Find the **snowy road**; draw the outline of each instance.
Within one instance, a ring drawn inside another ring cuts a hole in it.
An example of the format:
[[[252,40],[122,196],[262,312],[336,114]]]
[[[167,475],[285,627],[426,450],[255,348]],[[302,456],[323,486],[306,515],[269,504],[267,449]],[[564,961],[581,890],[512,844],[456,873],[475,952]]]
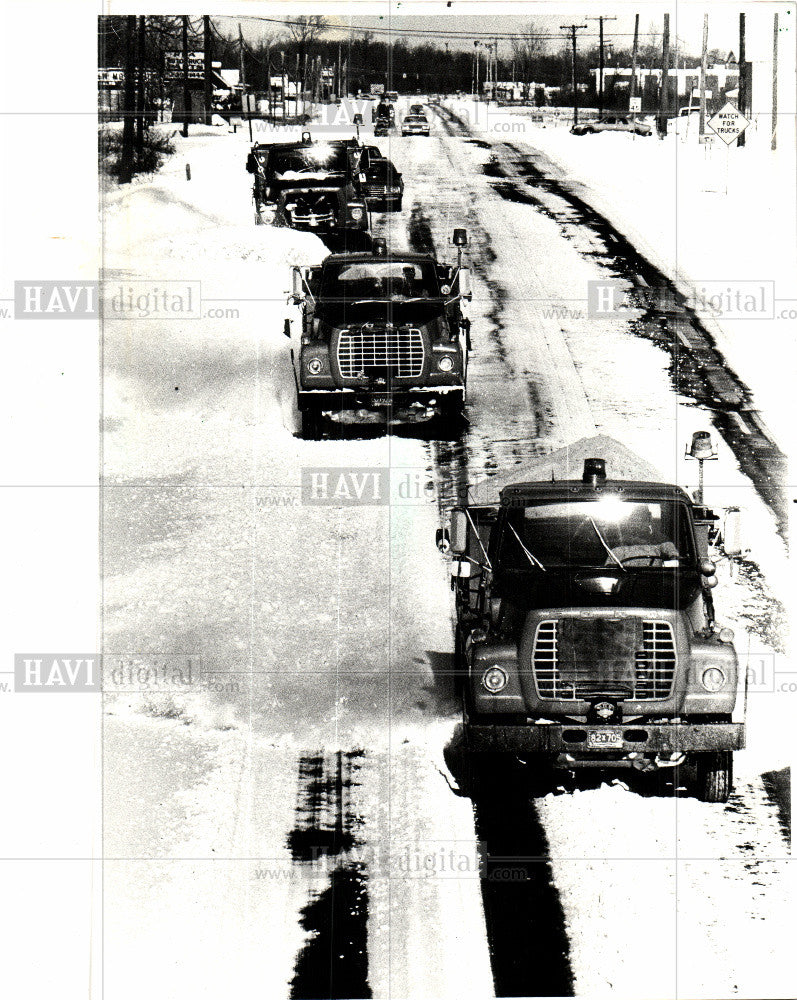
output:
[[[195,136],[151,183],[108,202],[106,266],[113,281],[202,281],[202,301],[239,311],[222,318],[117,320],[106,323],[104,349],[104,648],[110,655],[104,743],[105,960],[107,996],[473,998],[493,996],[783,996],[789,942],[786,879],[788,844],[770,788],[786,761],[768,732],[792,715],[794,695],[751,697],[751,749],[737,755],[737,791],[726,808],[603,785],[531,800],[512,767],[477,803],[457,792],[457,705],[451,678],[451,608],[446,567],[433,544],[441,510],[466,484],[597,430],[619,437],[680,481],[689,476],[671,447],[711,421],[703,400],[674,393],[670,353],[630,320],[596,323],[565,304],[584,302],[586,281],[616,274],[589,226],[576,219],[565,229],[545,199],[518,199],[499,172],[505,147],[468,135],[437,114],[432,137],[381,141],[407,182],[403,214],[375,217],[375,228],[397,246],[432,247],[443,257],[454,225],[469,228],[475,283],[468,428],[459,442],[439,442],[424,428],[391,434],[334,430],[334,442],[296,439],[287,343],[281,335],[288,260],[313,260],[324,251],[313,236],[293,241],[250,220],[244,135]],[[389,506],[308,506],[302,502],[302,471],[330,467],[389,470],[400,491]],[[747,500],[759,536],[777,552],[776,524],[728,447],[722,447],[719,482]],[[732,610],[748,605],[747,580],[726,573],[721,590]],[[731,620],[749,649],[772,651],[754,631],[742,611]],[[145,685],[129,666],[150,668]],[[182,179],[190,158],[193,187]]]

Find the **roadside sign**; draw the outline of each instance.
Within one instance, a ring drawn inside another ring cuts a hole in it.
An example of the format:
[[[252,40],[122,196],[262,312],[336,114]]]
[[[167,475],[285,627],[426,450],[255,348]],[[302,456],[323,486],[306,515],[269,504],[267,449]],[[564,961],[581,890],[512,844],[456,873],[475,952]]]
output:
[[[385,86],[384,83],[370,83],[370,93],[375,96],[383,94],[385,90]]]
[[[707,123],[714,133],[728,145],[732,144],[751,122],[732,104],[728,101],[723,108],[709,119]]]
[[[640,96],[636,96],[629,99],[629,113],[640,113],[642,109],[642,99]]]

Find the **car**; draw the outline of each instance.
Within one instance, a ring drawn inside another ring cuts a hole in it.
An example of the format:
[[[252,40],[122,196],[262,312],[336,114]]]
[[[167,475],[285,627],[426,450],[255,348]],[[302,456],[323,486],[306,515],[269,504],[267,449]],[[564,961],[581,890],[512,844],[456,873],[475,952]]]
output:
[[[366,178],[365,187],[365,197],[369,208],[376,208],[387,211],[401,211],[404,187],[403,179],[401,174],[389,159],[382,157],[376,158],[371,156],[364,170]]]
[[[650,125],[638,119],[628,116],[609,115],[599,120],[583,122],[572,126],[571,133],[575,135],[584,135],[610,131],[619,131],[630,132],[642,136],[652,136],[652,129]]]
[[[384,96],[386,101],[394,104],[398,101],[399,97],[398,92],[392,90],[386,92]]]
[[[425,114],[409,114],[403,119],[402,126],[402,136],[413,135],[419,135],[430,136],[430,127],[428,119]]]
[[[388,251],[384,240],[376,239],[371,252],[331,254],[317,267],[294,266],[291,303],[302,311],[285,317],[285,333],[290,339],[302,438],[316,440],[322,436],[325,414],[366,411],[384,414],[387,419],[413,423],[438,419],[442,437],[457,436],[463,425],[471,325],[465,304],[471,300],[470,271],[462,265],[462,248],[468,244],[464,228],[453,231],[458,253],[456,265],[438,261],[432,253]]]
[[[425,110],[424,105],[420,104],[411,104],[409,110],[409,114],[425,114]]]

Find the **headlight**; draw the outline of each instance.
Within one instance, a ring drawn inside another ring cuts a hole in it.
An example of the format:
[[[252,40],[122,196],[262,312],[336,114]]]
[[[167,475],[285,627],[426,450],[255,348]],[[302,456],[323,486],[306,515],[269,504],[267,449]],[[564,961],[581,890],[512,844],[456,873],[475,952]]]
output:
[[[310,374],[316,375],[320,373],[322,369],[322,362],[317,358],[313,358],[308,361],[307,367]]]
[[[724,686],[726,682],[726,676],[722,669],[716,666],[712,666],[704,669],[701,679],[701,683],[706,690],[711,693],[715,693],[721,690]]]
[[[360,221],[363,217],[363,211],[362,207],[358,206],[351,206],[350,212],[351,218],[355,221]]]
[[[503,669],[496,665],[493,665],[486,670],[482,678],[482,684],[487,691],[493,694],[498,693],[504,689],[508,682],[508,675]]]
[[[448,355],[441,357],[438,361],[438,366],[439,370],[446,373],[451,372],[454,366],[453,359]]]

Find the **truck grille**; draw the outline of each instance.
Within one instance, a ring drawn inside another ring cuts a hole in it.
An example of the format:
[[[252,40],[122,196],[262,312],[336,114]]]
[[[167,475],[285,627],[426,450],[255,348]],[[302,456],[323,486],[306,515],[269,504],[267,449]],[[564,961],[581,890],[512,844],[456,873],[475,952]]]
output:
[[[422,373],[424,361],[424,344],[420,329],[404,327],[375,328],[364,327],[359,329],[343,330],[340,335],[337,354],[341,375],[344,379],[367,377],[397,377],[418,378]]]
[[[669,622],[656,620],[642,622],[643,632],[642,648],[635,653],[633,691],[627,696],[634,700],[649,700],[667,698],[671,691],[677,662],[673,630]],[[575,679],[562,677],[558,667],[558,620],[547,620],[539,623],[534,640],[532,663],[536,683],[541,699],[578,700],[593,694],[602,681],[595,669],[585,664]]]

